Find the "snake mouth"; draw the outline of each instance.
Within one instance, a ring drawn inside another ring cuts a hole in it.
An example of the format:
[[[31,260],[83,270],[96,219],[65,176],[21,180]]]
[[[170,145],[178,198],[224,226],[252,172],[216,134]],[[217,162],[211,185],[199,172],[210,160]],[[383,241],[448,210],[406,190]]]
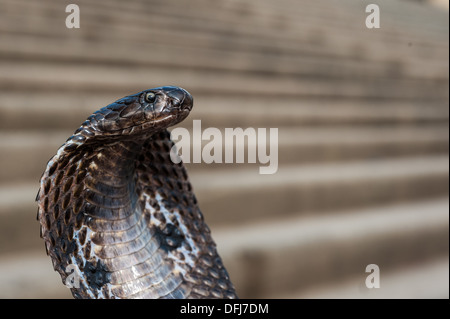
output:
[[[167,114],[163,116],[158,116],[152,117],[152,121],[146,121],[140,124],[134,124],[125,128],[118,130],[109,132],[109,134],[114,135],[125,137],[131,137],[139,135],[143,137],[154,134],[156,132],[177,124],[186,118],[189,114],[189,110],[183,110],[175,114]]]

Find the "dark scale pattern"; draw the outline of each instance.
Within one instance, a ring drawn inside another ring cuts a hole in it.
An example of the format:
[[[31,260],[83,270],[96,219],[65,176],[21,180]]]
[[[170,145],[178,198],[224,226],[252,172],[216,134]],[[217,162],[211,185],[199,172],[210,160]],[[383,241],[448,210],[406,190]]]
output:
[[[100,261],[99,260],[96,266],[92,263],[88,261],[85,266],[84,271],[86,275],[86,280],[90,287],[97,290],[101,289],[104,285],[110,281],[110,274],[104,264]]]
[[[166,128],[183,120],[192,108],[192,97],[182,89],[174,87],[163,87],[145,91],[119,100],[94,113],[83,123],[50,160],[40,182],[40,189],[36,198],[39,204],[38,217],[41,226],[40,233],[44,239],[47,253],[53,261],[54,269],[60,273],[63,282],[76,282],[70,276],[76,275],[78,285],[71,288],[75,298],[236,298],[234,288],[218,254],[209,229],[205,223],[183,164],[173,164],[170,159],[170,153],[173,143]]]
[[[161,249],[165,250],[166,252],[175,250],[180,247],[184,239],[184,235],[175,225],[171,224],[166,224],[162,231],[159,227],[155,227],[155,235],[157,239]]]

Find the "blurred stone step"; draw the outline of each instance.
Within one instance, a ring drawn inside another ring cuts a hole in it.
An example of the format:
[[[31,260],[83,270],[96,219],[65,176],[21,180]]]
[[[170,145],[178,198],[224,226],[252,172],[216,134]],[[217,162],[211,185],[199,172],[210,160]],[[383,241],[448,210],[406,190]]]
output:
[[[374,128],[358,127],[354,128],[332,127],[310,128],[290,128],[280,127],[278,131],[278,161],[279,167],[286,167],[293,164],[303,165],[315,163],[320,163],[352,161],[362,159],[383,159],[400,157],[428,155],[448,154],[449,147],[448,130],[448,125],[434,125],[434,127],[421,126],[405,128],[388,126],[380,128]],[[212,163],[208,164],[204,163],[200,164],[192,163],[193,154],[189,154],[190,163],[185,164],[189,171],[198,170],[211,170],[224,168],[235,169],[237,164]],[[246,150],[245,157],[250,149],[257,149],[257,145],[246,143],[237,143],[228,147],[237,149],[241,147]],[[210,142],[206,140],[201,145],[194,143],[193,149],[200,149]],[[227,154],[227,144],[224,140],[222,154]],[[255,164],[239,164],[239,167],[255,167]],[[268,151],[271,145],[266,145]]]
[[[368,289],[365,284],[366,277],[369,273],[362,273],[354,278],[346,279],[340,282],[329,285],[320,285],[299,293],[275,294],[273,298],[300,299],[449,299],[449,257],[447,257],[415,262],[410,265],[403,265],[387,272],[380,270],[380,289]]]
[[[241,298],[269,298],[306,294],[314,288],[341,282],[347,278],[366,277],[365,269],[368,264],[376,263],[381,269],[381,283],[389,286],[388,280],[385,276],[390,270],[420,261],[431,260],[448,253],[448,198],[426,202],[359,210],[327,216],[272,221],[268,223],[255,222],[250,226],[234,226],[230,228],[212,228],[213,236],[217,243],[219,251]],[[59,275],[53,271],[50,260],[42,249],[41,253],[29,252],[11,255],[2,255],[0,262],[0,298],[61,298],[70,297],[70,293],[61,283]]]
[[[195,4],[186,7],[176,2],[176,9],[169,2],[162,5],[142,6],[134,10],[132,5],[112,7],[87,3],[79,3],[84,8],[83,23],[84,29],[79,32],[83,34],[87,30],[86,37],[121,40],[139,42],[138,39],[153,37],[155,42],[172,42],[184,43],[183,47],[213,45],[226,48],[262,47],[269,51],[268,42],[273,46],[299,52],[313,51],[320,53],[324,49],[330,53],[354,54],[355,38],[362,37],[371,39],[364,42],[364,54],[368,54],[373,58],[388,57],[376,42],[386,42],[392,54],[398,53],[397,57],[409,60],[413,57],[423,57],[423,50],[435,57],[445,58],[445,54],[438,51],[449,52],[445,45],[445,29],[433,29],[424,36],[410,30],[418,29],[420,34],[422,29],[427,29],[429,24],[422,23],[424,28],[419,27],[420,22],[412,25],[396,27],[395,23],[398,19],[398,15],[384,18],[385,27],[378,32],[368,34],[357,15],[347,13],[340,19],[345,21],[332,28],[328,26],[330,21],[339,20],[335,12],[345,12],[345,10],[334,11],[334,16],[324,16],[323,12],[317,11],[308,15],[304,10],[294,15],[289,11],[283,12],[282,6],[266,7],[255,4],[245,5],[247,18],[242,20],[242,14],[234,12],[230,6],[219,8],[209,5],[203,5],[201,10],[195,10]],[[16,1],[13,5],[6,6],[7,15],[0,27],[4,32],[21,33],[39,32],[41,36],[64,37],[63,34],[74,36],[68,29],[55,27],[62,22],[57,13],[62,14],[62,8],[50,3],[44,9],[42,3],[33,4]],[[25,13],[41,8],[42,15],[33,20],[25,19]],[[364,6],[352,4],[360,10],[361,15],[365,15]],[[221,19],[211,19],[217,11],[221,10]],[[414,47],[408,47],[405,37],[416,43]],[[213,41],[219,33],[223,41]],[[445,21],[443,16],[436,14],[435,18]],[[148,14],[152,14],[152,19],[147,18]],[[304,18],[298,19],[299,14]],[[324,25],[325,18],[328,23]]]
[[[209,224],[218,225],[251,223],[256,220],[270,219],[297,214],[304,214],[320,212],[333,212],[343,209],[363,207],[438,196],[448,195],[449,169],[447,155],[409,158],[350,161],[343,163],[335,163],[289,166],[281,166],[275,175],[259,175],[258,167],[232,171],[228,170],[193,171],[190,176],[202,210]],[[240,183],[235,183],[238,175]]]
[[[432,81],[412,79],[389,79],[369,78],[356,81],[351,79],[305,78],[293,78],[289,76],[264,76],[249,74],[222,73],[219,77],[216,71],[204,70],[195,71],[183,69],[177,70],[160,67],[132,66],[128,67],[118,66],[82,65],[71,63],[21,61],[4,64],[0,64],[0,87],[4,90],[11,90],[23,92],[24,89],[49,91],[62,90],[77,92],[81,91],[100,92],[120,92],[125,90],[137,91],[163,85],[177,85],[199,92],[220,93],[232,96],[287,97],[310,97],[382,99],[411,100],[425,100],[448,99],[448,80]]]
[[[363,127],[349,128],[342,127],[308,128],[293,128],[279,127],[278,132],[278,165],[282,167],[296,163],[300,164],[330,162],[338,162],[359,159],[387,158],[424,155],[443,154],[448,153],[448,125],[436,125],[432,127],[420,126],[409,128],[394,127],[368,128]],[[6,183],[10,180],[21,181],[38,181],[48,161],[69,136],[74,132],[72,131],[26,132],[17,133],[11,132],[0,132],[0,165],[3,169],[0,173],[0,184]],[[228,168],[232,170],[237,168],[256,167],[256,164],[224,164],[227,149],[232,148],[234,153],[239,149],[243,149],[245,153],[245,161],[247,161],[249,150],[256,150],[257,146],[253,143],[237,140],[232,144],[226,141],[224,130],[222,127],[222,163],[193,163],[193,150],[197,149],[202,150],[209,140],[204,141],[200,144],[197,140],[192,142],[190,156],[184,160],[189,171],[205,170],[210,172],[219,169]],[[202,123],[202,130],[209,128]],[[187,128],[191,124],[187,119]],[[191,142],[193,135],[190,130]],[[271,149],[268,144],[266,150]]]
[[[272,298],[277,295],[286,296],[290,292],[299,295],[306,293],[315,287],[341,282],[347,277],[366,278],[365,268],[368,264],[378,264],[382,276],[392,268],[405,267],[409,264],[448,255],[449,217],[449,203],[447,199],[433,201],[375,208],[365,208],[354,212],[334,214],[327,216],[272,221],[262,224],[255,220],[251,226],[236,226],[222,231],[213,229],[213,235],[217,243],[219,251],[241,298]],[[387,283],[385,278],[381,276],[381,284]]]
[[[448,194],[449,167],[447,155],[414,158],[356,161],[352,162],[280,167],[275,175],[259,175],[258,166],[244,169],[203,170],[190,172],[190,177],[201,209],[209,225],[213,227],[218,226],[251,224],[257,221],[272,220],[290,216],[318,214],[323,215],[335,214],[340,210],[431,198]],[[43,244],[39,236],[39,227],[36,218],[37,205],[34,201],[39,185],[37,180],[33,183],[4,183],[0,185],[0,253],[41,248]],[[18,230],[17,225],[22,225]]]
[[[363,34],[367,35],[365,27],[360,18],[363,12],[363,18],[366,18],[365,9],[368,4],[374,3],[379,5],[383,13],[383,26],[380,30],[379,37],[394,38],[398,36],[409,37],[412,30],[416,34],[412,38],[418,37],[429,36],[438,38],[438,34],[443,38],[448,26],[446,19],[446,12],[442,10],[435,10],[435,8],[418,4],[413,1],[401,1],[379,0],[375,2],[368,0],[360,1],[356,3],[351,0],[345,0],[333,3],[327,0],[314,1],[314,5],[307,1],[303,1],[302,5],[298,5],[298,1],[294,0],[285,0],[283,6],[277,4],[269,0],[257,1],[259,0],[252,0],[248,2],[258,7],[259,11],[268,13],[275,11],[282,12],[284,19],[288,19],[297,23],[296,26],[305,25],[325,24],[330,29],[339,29],[347,31],[348,34]],[[305,6],[308,11],[301,20],[295,18],[303,14]],[[236,4],[240,1],[228,1]],[[329,23],[323,23],[325,19]]]
[[[130,12],[146,16],[152,12],[166,18],[173,17],[182,18],[191,20],[199,15],[212,22],[233,22],[243,24],[260,15],[265,19],[269,18],[273,20],[290,18],[299,24],[308,23],[312,20],[316,23],[332,18],[329,25],[334,26],[347,27],[345,18],[360,12],[370,0],[361,1],[357,6],[352,0],[341,1],[339,6],[325,0],[311,1],[301,1],[301,7],[298,1],[280,1],[283,5],[274,4],[271,0],[248,1],[244,3],[237,1],[218,1],[212,2],[203,0],[197,1],[193,0],[185,3],[177,1],[133,1],[129,1],[125,4],[120,1],[110,1],[100,4],[86,0],[79,0],[78,3],[87,10],[94,11]],[[432,19],[438,16],[445,20],[445,12],[436,11],[431,7],[409,1],[388,1],[378,0],[377,2],[384,6],[389,17],[393,16],[397,18],[389,23],[397,23],[397,27],[407,27],[414,26],[418,23],[426,24],[425,31],[438,30],[443,27],[437,21]],[[56,9],[52,0],[45,0],[34,3],[32,8],[48,14],[52,13],[51,8]],[[23,9],[30,2],[15,0],[2,0],[6,4],[12,4]],[[297,19],[299,13],[305,13],[305,19]],[[239,19],[246,14],[249,19]],[[218,10],[223,12],[219,15],[214,15]],[[387,33],[382,29],[379,33]],[[203,10],[198,10],[199,6]]]
[[[420,101],[408,101],[347,99],[343,97],[338,99],[328,98],[292,98],[286,97],[280,98],[270,96],[264,97],[239,97],[203,96],[199,94],[194,103],[194,109],[188,119],[182,124],[187,126],[193,119],[201,119],[204,126],[223,127],[282,127],[287,126],[295,128],[304,127],[320,127],[325,130],[325,126],[379,127],[386,126],[409,126],[413,128],[419,125],[448,125],[449,117],[448,103],[441,100],[430,101],[426,104]]]
[[[60,275],[53,270],[53,266],[50,258],[45,253],[45,249],[38,252],[27,252],[20,254],[4,255],[0,255],[0,299],[62,299],[73,298],[70,290],[63,285]]]
[[[280,53],[275,62],[274,55],[264,51],[252,52],[241,52],[209,48],[187,47],[178,44],[136,43],[136,49],[131,56],[128,46],[117,46],[115,42],[104,42],[100,41],[96,43],[73,41],[69,38],[58,40],[25,35],[20,36],[4,34],[2,40],[9,45],[0,45],[0,55],[5,62],[9,60],[77,61],[79,63],[103,65],[119,65],[128,66],[133,65],[164,66],[168,68],[189,69],[209,69],[218,72],[245,72],[258,74],[262,76],[274,76],[278,74],[305,77],[354,78],[380,77],[387,78],[409,77],[436,80],[448,79],[448,74],[443,67],[443,63],[449,63],[438,59],[428,59],[420,63],[403,59],[393,60],[393,59],[369,61],[365,59],[353,59],[343,56],[332,59],[318,55],[305,54],[291,55]],[[179,57],[179,50],[183,50],[183,56]]]
[[[202,127],[281,127],[286,126],[297,127],[331,125],[371,126],[428,124],[432,126],[437,125],[448,125],[449,117],[448,101],[438,95],[428,101],[415,100],[405,101],[362,99],[323,97],[300,97],[267,95],[271,92],[261,95],[249,95],[229,94],[225,91],[206,94],[200,89],[188,85],[184,86],[194,97],[194,108],[189,117],[179,125],[188,127],[193,120],[202,120]],[[0,89],[0,127],[2,131],[8,130],[43,131],[64,130],[70,134],[92,113],[122,97],[145,89],[170,83],[161,81],[153,84],[149,83],[147,87],[121,88],[115,92],[107,93],[85,89],[78,92],[51,90],[47,92],[33,92],[33,94],[23,94],[23,91],[12,92],[5,89]]]
[[[449,11],[449,2],[446,0],[426,0],[425,3],[426,5],[430,5],[434,6],[439,9]]]
[[[245,6],[238,0],[231,0],[227,1],[216,1],[217,5],[237,11],[239,8],[246,7],[250,10],[256,11],[265,16],[269,16],[275,19],[283,17],[286,19],[290,18],[299,24],[313,22],[318,24],[326,19],[329,22],[328,27],[339,27],[344,28],[348,27],[348,21],[344,18],[348,18],[357,14],[363,12],[370,0],[364,0],[357,3],[351,0],[344,0],[337,3],[331,3],[327,0],[308,1],[286,0],[275,3],[270,0],[249,0]],[[445,19],[445,11],[438,11],[431,7],[416,3],[421,1],[401,1],[377,0],[376,3],[384,7],[384,11],[389,19],[389,23],[396,27],[407,27],[416,26],[419,24],[426,24],[427,26],[424,31],[431,31],[442,30],[443,27],[436,18],[434,21],[432,18],[440,17],[441,21]],[[305,12],[305,19],[297,19],[295,18]],[[274,14],[274,11],[286,14],[282,16]],[[204,3],[210,3],[206,0],[199,0]]]

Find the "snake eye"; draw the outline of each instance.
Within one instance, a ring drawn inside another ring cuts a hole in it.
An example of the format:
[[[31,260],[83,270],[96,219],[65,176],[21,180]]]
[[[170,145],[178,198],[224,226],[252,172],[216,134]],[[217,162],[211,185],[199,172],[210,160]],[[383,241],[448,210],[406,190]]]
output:
[[[145,97],[145,101],[149,103],[153,103],[155,100],[156,95],[154,93],[150,92],[146,94]]]

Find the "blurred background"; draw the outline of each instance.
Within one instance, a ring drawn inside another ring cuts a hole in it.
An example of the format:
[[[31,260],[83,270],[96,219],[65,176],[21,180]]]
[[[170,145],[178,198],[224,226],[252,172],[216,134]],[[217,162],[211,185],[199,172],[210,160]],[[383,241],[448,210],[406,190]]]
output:
[[[0,0],[0,298],[66,298],[72,296],[52,267],[39,235],[35,199],[39,179],[49,159],[66,139],[91,113],[123,96],[161,85],[180,85],[194,95],[195,105],[190,117],[180,126],[191,127],[193,119],[201,119],[203,127],[279,128],[279,171],[273,175],[258,175],[259,164],[188,164],[188,170],[202,210],[241,298],[449,298],[449,208],[448,193],[449,171],[449,22],[448,1],[278,0],[208,0],[52,1]],[[366,6],[372,2],[380,6],[381,29],[366,29]],[[80,29],[67,29],[65,7],[71,3],[79,4],[81,14]],[[368,264],[377,264],[380,270],[380,289],[368,289],[365,284]]]

